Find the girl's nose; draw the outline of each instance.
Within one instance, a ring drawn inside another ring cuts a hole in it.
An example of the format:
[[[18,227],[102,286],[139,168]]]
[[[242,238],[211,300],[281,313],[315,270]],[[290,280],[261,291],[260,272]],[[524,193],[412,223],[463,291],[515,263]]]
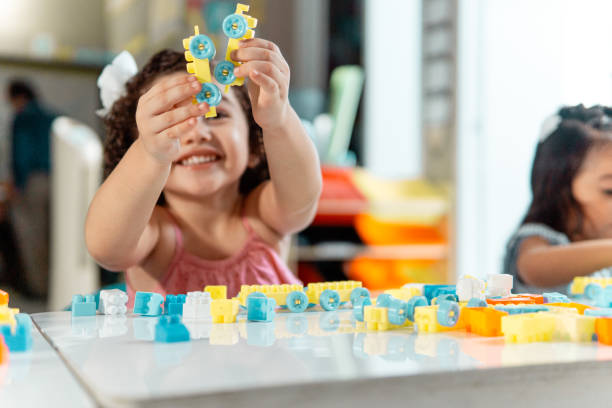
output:
[[[198,120],[198,122],[191,130],[186,133],[182,139],[183,143],[187,145],[210,141],[212,137],[210,131],[209,127],[204,124],[202,120]]]

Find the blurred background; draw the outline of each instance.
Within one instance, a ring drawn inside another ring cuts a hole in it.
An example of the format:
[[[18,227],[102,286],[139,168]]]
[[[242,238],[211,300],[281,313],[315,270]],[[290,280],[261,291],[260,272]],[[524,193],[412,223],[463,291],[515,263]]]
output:
[[[562,104],[612,104],[612,54],[609,50],[611,1],[599,0],[251,0],[249,14],[259,19],[256,35],[277,42],[292,69],[290,99],[315,142],[323,163],[324,188],[314,224],[294,238],[289,263],[304,282],[355,278],[371,289],[394,288],[408,282],[452,283],[461,273],[483,276],[500,272],[505,243],[525,212],[530,197],[528,177],[541,123]],[[8,290],[26,312],[61,308],[69,303],[72,294],[86,292],[122,280],[122,275],[100,270],[87,255],[83,238],[83,223],[89,201],[101,179],[103,125],[94,112],[101,107],[96,80],[105,65],[123,49],[132,52],[140,67],[159,48],[182,49],[181,40],[192,34],[195,23],[223,50],[226,43],[219,23],[235,9],[235,0],[3,0],[0,27],[0,134],[0,288]],[[20,185],[15,185],[15,157],[21,153],[12,142],[20,130],[17,117],[24,112],[19,100],[11,97],[16,78],[35,92],[38,117],[49,125],[37,128],[40,145],[51,143],[50,159]]]

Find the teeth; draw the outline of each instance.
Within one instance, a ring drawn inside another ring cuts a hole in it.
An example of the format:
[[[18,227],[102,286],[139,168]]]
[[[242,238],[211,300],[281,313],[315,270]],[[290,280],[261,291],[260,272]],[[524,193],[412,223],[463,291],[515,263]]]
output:
[[[217,157],[216,155],[207,155],[203,156],[192,156],[185,160],[181,161],[181,164],[186,166],[193,165],[210,162],[214,161],[218,158]]]

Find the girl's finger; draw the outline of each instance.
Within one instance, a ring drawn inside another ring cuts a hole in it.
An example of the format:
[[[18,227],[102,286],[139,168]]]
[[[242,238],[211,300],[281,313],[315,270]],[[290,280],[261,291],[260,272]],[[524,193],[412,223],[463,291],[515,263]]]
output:
[[[177,75],[175,76],[163,77],[146,92],[142,97],[143,100],[146,100],[154,98],[159,94],[164,91],[171,88],[181,85],[186,84],[195,79],[192,75],[185,74],[183,75]]]
[[[255,47],[264,48],[279,54],[279,55],[283,55],[282,54],[278,46],[274,43],[270,41],[260,38],[250,38],[252,39],[243,40],[239,42],[239,48],[246,48]]]
[[[243,62],[247,62],[257,60],[270,62],[277,66],[281,72],[288,74],[289,72],[289,66],[281,55],[266,48],[256,47],[249,47],[247,48],[243,48],[232,51],[231,58],[236,61]]]
[[[174,86],[164,90],[152,96],[149,103],[152,115],[158,115],[169,110],[175,105],[191,98],[201,90],[201,85],[194,77],[194,80],[190,80],[186,83]]]
[[[235,69],[235,76],[249,76],[251,79],[251,72],[254,70],[261,74],[265,75],[273,80],[277,85],[280,92],[285,93],[288,89],[288,78],[272,63],[261,61],[251,61],[244,63]],[[254,80],[254,82],[258,82]]]
[[[279,86],[275,80],[270,77],[254,69],[250,71],[249,78],[250,79],[266,92],[273,94],[280,93]]]
[[[166,129],[160,133],[163,137],[171,139],[178,139],[187,132],[191,130],[197,123],[197,118],[193,117],[185,120],[171,127]]]
[[[210,107],[205,103],[195,105],[190,103],[172,109],[152,118],[150,122],[150,127],[153,132],[158,133],[190,118],[204,115]]]

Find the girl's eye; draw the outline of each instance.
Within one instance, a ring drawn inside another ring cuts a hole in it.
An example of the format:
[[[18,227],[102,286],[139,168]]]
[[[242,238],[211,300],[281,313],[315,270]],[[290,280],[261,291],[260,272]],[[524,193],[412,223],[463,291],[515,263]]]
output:
[[[217,116],[209,119],[217,120],[222,119],[228,117],[228,116],[225,112],[221,111],[217,111]]]
[[[603,190],[603,194],[612,196],[612,189],[603,189],[602,192]]]

